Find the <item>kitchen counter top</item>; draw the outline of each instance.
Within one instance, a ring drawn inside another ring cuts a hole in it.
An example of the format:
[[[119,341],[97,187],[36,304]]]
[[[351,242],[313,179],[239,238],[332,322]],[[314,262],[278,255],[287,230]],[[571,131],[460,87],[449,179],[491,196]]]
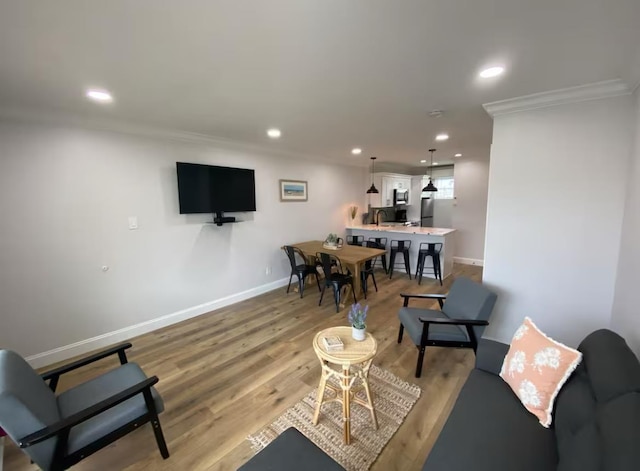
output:
[[[380,224],[382,225],[369,224],[364,225],[351,225],[346,227],[346,229],[385,232],[389,232],[409,234],[416,234],[438,236],[444,236],[455,232],[455,229],[447,228],[424,227],[414,226],[395,226]]]

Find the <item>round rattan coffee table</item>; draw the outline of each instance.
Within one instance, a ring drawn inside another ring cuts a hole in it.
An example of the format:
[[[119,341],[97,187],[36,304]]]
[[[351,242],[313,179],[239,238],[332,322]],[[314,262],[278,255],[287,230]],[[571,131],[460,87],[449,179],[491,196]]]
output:
[[[326,329],[316,334],[313,341],[313,348],[321,363],[322,373],[318,390],[316,407],[313,420],[314,425],[317,424],[322,404],[335,401],[342,403],[344,427],[344,438],[345,444],[350,444],[351,437],[350,430],[350,403],[356,403],[370,410],[372,420],[376,430],[378,425],[368,381],[369,368],[377,351],[377,342],[371,334],[367,333],[364,341],[356,341],[351,336],[351,327],[340,326]],[[344,350],[336,352],[327,352],[321,338],[329,336],[338,336],[344,344]],[[364,389],[366,396],[366,401],[354,396],[359,389]],[[334,397],[325,399],[326,388],[334,392]],[[334,369],[330,365],[340,365],[340,369]],[[358,380],[361,384],[353,386]],[[330,382],[333,378],[335,385]]]

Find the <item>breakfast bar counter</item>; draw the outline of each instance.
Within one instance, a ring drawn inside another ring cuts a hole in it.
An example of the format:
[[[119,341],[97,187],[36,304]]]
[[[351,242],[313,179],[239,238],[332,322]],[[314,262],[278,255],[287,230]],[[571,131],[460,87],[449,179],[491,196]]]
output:
[[[442,250],[440,256],[442,278],[444,279],[452,273],[453,267],[453,257],[455,246],[455,229],[445,228],[410,226],[398,225],[399,226],[367,224],[368,225],[351,225],[346,227],[347,235],[359,235],[364,236],[365,241],[371,238],[384,237],[388,238],[387,248],[388,250],[392,240],[411,240],[410,254],[412,277],[415,273],[420,243],[442,243]],[[431,278],[435,278],[431,268],[430,260],[427,260],[423,277]],[[399,263],[394,270],[400,272],[406,271]]]

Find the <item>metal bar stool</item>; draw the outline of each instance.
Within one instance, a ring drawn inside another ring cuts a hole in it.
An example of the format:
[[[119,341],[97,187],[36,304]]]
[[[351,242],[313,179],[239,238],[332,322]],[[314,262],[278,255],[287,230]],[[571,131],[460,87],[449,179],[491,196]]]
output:
[[[360,235],[348,235],[346,236],[347,244],[349,245],[360,246],[363,244],[364,240],[364,236]]]
[[[386,250],[387,246],[388,239],[385,237],[371,237],[367,240],[375,242],[379,246],[375,248]],[[384,269],[385,273],[388,273],[386,253],[380,256],[383,269]],[[372,268],[374,268],[378,260],[377,256],[373,261]]]
[[[410,263],[410,254],[409,250],[411,245],[411,240],[392,240],[390,246],[389,278],[391,279],[393,274],[394,266],[396,263],[396,257],[399,253],[403,254],[405,270],[411,280]]]
[[[441,243],[432,243],[424,242],[419,245],[418,258],[416,270],[416,276],[420,285],[425,267],[425,261],[426,257],[431,257],[434,277],[439,280],[441,286],[442,284],[442,278],[440,262],[440,255],[443,244]]]

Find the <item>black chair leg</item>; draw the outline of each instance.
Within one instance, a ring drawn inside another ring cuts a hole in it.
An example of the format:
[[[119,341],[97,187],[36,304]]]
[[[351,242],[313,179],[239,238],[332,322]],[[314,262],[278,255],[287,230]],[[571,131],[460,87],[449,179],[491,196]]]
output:
[[[314,276],[315,276],[317,284],[319,291],[322,291],[320,285],[319,276],[320,275],[316,272]]]
[[[341,298],[341,288],[336,285],[334,285],[334,299],[336,307],[336,312],[339,312],[339,306]]]
[[[408,274],[410,280],[411,280],[410,263],[409,257],[409,253],[410,252],[406,251],[404,253],[403,251],[405,268],[407,274]]]
[[[320,297],[319,304],[317,305],[321,306],[321,305],[325,291],[326,287],[326,284],[324,284],[321,291],[321,295]]]
[[[291,280],[292,282],[293,272],[290,276],[289,282],[286,293],[288,294],[290,290]]]
[[[435,278],[439,280],[440,282],[441,287],[442,285],[442,280],[440,268],[440,263],[439,256],[437,255],[433,255],[432,257],[433,263],[433,267]]]
[[[417,364],[415,377],[420,379],[422,370],[425,351],[426,347],[423,346],[419,348],[419,352]]]
[[[398,339],[398,343],[401,343],[403,338],[404,327],[402,323],[401,323],[399,328]]]
[[[397,252],[392,251],[390,256],[388,274],[389,272],[389,279],[392,279],[394,269],[396,254],[397,256]]]
[[[299,290],[300,294],[300,298],[304,297],[303,296],[304,289],[305,283],[305,277],[299,275],[298,278]]]
[[[419,257],[419,269],[417,274],[419,283],[420,286],[423,275],[424,267],[424,266],[426,255],[422,254]]]
[[[377,284],[375,278],[375,276],[373,272],[371,272],[371,276],[373,281],[376,292],[378,292]],[[366,296],[365,297],[366,299]]]
[[[365,300],[367,299],[367,280],[368,276],[365,272],[361,272],[361,280],[363,292]]]
[[[386,258],[386,254],[383,254],[381,257],[383,267],[385,274],[388,273],[387,262]]]
[[[354,303],[355,303],[359,302],[357,300],[355,286],[353,280],[351,282],[351,287],[353,295]]]

